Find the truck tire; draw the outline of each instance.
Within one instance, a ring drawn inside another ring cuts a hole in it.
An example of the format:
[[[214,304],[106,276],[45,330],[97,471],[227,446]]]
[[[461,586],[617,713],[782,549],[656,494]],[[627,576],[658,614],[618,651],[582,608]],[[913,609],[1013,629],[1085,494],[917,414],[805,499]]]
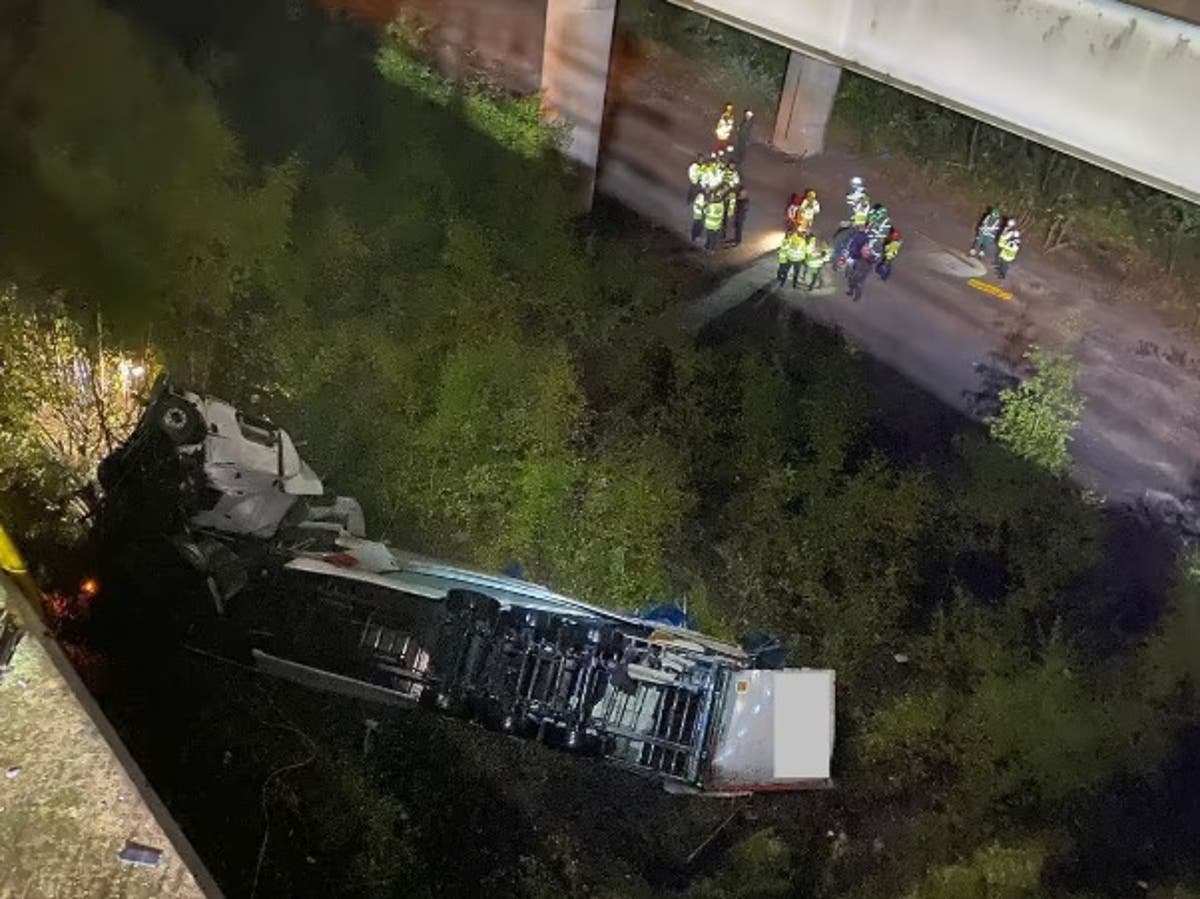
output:
[[[180,397],[168,396],[161,401],[155,412],[155,421],[160,430],[176,445],[184,445],[198,442],[204,434],[203,422],[199,413],[192,404]]]

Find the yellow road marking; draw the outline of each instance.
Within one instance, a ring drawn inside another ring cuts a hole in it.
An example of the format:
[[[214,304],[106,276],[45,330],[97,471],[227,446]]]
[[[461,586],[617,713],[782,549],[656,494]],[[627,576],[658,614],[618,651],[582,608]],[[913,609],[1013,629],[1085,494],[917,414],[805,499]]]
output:
[[[980,291],[991,295],[1003,301],[1012,301],[1014,297],[1012,293],[993,284],[981,280],[977,278],[970,278],[967,283],[974,288]]]

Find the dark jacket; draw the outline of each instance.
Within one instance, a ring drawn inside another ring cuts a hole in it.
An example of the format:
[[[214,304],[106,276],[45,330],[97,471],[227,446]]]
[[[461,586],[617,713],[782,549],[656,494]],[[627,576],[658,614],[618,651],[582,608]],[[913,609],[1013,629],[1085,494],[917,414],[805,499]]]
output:
[[[868,248],[870,241],[870,235],[864,231],[858,231],[851,238],[848,245],[847,257],[852,260],[865,257],[864,249]]]
[[[743,118],[738,128],[735,139],[734,158],[739,163],[743,160],[748,149],[752,141],[753,118]]]

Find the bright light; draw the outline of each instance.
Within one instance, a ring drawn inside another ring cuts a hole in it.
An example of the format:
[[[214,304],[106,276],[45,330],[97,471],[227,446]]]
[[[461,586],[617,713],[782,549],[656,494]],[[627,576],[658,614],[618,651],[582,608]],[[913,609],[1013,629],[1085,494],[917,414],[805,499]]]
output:
[[[135,364],[130,370],[131,377],[140,378],[144,376],[146,372],[145,366],[141,364]]]
[[[87,577],[80,583],[79,590],[79,595],[84,598],[89,599],[93,598],[99,593],[100,587],[99,581],[93,577]]]
[[[762,254],[776,250],[780,247],[785,235],[785,231],[780,230],[770,232],[763,236],[758,243],[756,247],[757,253]]]

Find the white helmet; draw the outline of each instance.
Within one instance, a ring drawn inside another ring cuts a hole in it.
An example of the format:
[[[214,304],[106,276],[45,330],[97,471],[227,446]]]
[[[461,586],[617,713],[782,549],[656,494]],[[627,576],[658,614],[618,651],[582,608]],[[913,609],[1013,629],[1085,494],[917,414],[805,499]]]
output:
[[[850,179],[850,186],[853,188],[862,188],[864,184],[863,178],[859,176],[855,176]]]
[[[1006,226],[1010,227],[1014,227],[1017,225],[1017,221],[1013,218],[1007,220]]]
[[[1020,231],[1015,229],[1014,229],[1011,235],[1011,237],[1019,238],[1020,236]]]

